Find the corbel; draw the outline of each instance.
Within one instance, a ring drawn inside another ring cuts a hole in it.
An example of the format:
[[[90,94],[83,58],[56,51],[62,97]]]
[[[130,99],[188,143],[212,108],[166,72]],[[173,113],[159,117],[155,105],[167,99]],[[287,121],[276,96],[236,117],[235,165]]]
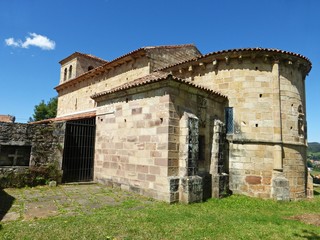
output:
[[[213,68],[216,69],[218,66],[218,62],[215,58],[212,63],[213,64]]]
[[[199,65],[200,68],[205,68],[205,64],[202,62],[200,62]]]
[[[230,59],[227,55],[225,58],[226,65],[229,65],[230,61]]]

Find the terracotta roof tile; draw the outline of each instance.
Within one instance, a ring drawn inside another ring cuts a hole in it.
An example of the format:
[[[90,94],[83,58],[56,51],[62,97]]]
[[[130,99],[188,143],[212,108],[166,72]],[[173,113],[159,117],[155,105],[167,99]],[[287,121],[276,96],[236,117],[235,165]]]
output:
[[[87,118],[95,117],[96,115],[96,111],[88,111],[90,112],[81,113],[65,116],[54,118],[47,119],[39,121],[29,123],[32,124],[40,124],[56,122],[62,121],[66,121],[82,119]]]
[[[121,63],[125,58],[133,56],[141,56],[145,55],[147,50],[150,49],[164,49],[181,48],[195,46],[192,44],[185,44],[183,45],[173,45],[153,46],[143,47],[130,52],[115,59],[100,66],[82,74],[75,78],[71,80],[57,86],[55,88],[57,91],[62,88],[66,86],[72,85],[78,81],[87,77],[94,75],[98,75],[104,72],[104,71]],[[81,53],[75,52],[79,54]]]
[[[100,61],[101,63],[105,63],[109,62],[103,59],[90,54],[87,54],[78,52],[74,52],[74,53],[67,57],[61,60],[59,63],[62,64],[65,62],[70,61],[68,60],[74,58],[78,56],[82,56],[88,58],[98,61]]]
[[[15,121],[15,117],[10,115],[0,115],[0,122],[2,122],[11,123]]]
[[[310,65],[309,70],[310,71],[312,64],[310,60],[306,57],[300,54],[295,53],[287,51],[277,49],[269,48],[263,48],[257,47],[255,48],[244,48],[234,49],[224,50],[213,52],[197,57],[185,61],[179,62],[181,63],[174,64],[158,70],[163,70],[171,68],[179,65],[182,64],[195,61],[200,60],[209,56],[212,56],[222,54],[234,53],[249,52],[263,52],[278,53],[287,54],[296,57],[301,58],[307,61],[309,65]]]

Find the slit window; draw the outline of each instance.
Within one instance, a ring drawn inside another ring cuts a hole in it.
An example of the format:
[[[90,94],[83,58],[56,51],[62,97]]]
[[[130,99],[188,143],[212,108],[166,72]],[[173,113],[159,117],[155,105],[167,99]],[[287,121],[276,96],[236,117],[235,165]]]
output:
[[[69,69],[69,79],[71,79],[72,75],[72,66],[70,66]]]
[[[65,82],[67,79],[67,68],[65,68],[64,71],[64,78],[63,78]]]
[[[232,107],[228,107],[226,108],[225,109],[225,116],[226,132],[228,134],[233,134],[234,130],[234,126],[233,113],[233,109]]]

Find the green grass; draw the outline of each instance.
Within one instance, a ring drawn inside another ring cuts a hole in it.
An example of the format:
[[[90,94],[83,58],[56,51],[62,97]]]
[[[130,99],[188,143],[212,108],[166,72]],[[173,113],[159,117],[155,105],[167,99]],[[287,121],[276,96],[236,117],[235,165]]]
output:
[[[312,170],[311,173],[311,175],[316,176],[316,175],[320,175],[320,170]]]
[[[315,213],[320,214],[320,188],[317,188],[315,199],[293,202],[277,202],[270,200],[264,200],[235,195],[224,199],[211,199],[207,202],[189,205],[177,204],[170,205],[165,203],[154,201],[145,201],[148,199],[141,197],[137,197],[124,201],[120,206],[111,206],[92,211],[88,214],[82,214],[75,216],[60,216],[30,221],[18,221],[3,223],[0,227],[0,239],[73,239],[320,239],[320,228],[297,221],[288,219],[288,217],[306,213]]]

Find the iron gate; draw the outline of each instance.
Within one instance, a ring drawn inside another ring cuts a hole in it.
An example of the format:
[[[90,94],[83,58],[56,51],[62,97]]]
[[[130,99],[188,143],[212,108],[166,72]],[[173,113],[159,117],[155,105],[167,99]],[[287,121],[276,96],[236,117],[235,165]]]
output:
[[[64,147],[63,162],[62,166],[63,170],[63,182],[74,182],[93,181],[93,169],[94,155],[95,133],[95,118],[87,118],[89,119],[73,120],[66,123],[65,145]]]

